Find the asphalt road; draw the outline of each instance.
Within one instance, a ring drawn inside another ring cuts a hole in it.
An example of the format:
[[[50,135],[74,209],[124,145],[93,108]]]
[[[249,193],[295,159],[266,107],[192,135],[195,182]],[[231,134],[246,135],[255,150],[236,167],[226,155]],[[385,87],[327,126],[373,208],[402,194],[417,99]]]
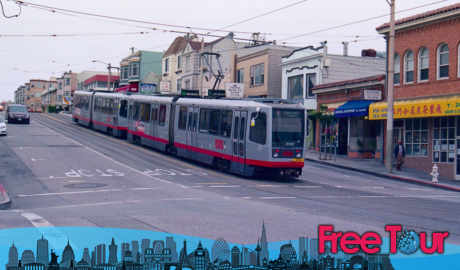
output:
[[[450,232],[447,243],[460,244],[460,193],[419,186],[307,162],[299,180],[248,178],[221,172],[204,165],[168,155],[71,123],[71,117],[66,115],[33,114],[30,125],[8,124],[8,137],[0,137],[1,162],[0,181],[11,197],[13,204],[8,210],[0,212],[0,229],[6,228],[54,226],[76,226],[122,228],[161,231],[213,239],[222,236],[229,242],[246,244],[255,242],[260,235],[263,220],[267,229],[268,241],[281,241],[302,236],[317,237],[318,225],[331,223],[337,231],[354,231],[361,234],[368,231],[377,231],[385,238],[389,235],[383,230],[386,224],[401,224],[404,229],[413,229],[419,232],[446,231]]]

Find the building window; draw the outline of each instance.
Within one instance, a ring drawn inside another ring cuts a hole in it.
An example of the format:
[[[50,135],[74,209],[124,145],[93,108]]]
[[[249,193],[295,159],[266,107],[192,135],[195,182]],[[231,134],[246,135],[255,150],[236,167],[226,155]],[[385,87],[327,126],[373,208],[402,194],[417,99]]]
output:
[[[177,68],[178,70],[181,69],[182,62],[181,64],[182,57],[180,56],[179,56],[177,58]]]
[[[182,84],[181,80],[178,80],[177,83],[177,92],[181,91],[182,89]]]
[[[301,99],[303,98],[303,75],[299,75],[297,76],[289,77],[288,80],[288,91],[289,89],[288,95],[288,99],[292,100]]]
[[[251,66],[251,84],[249,85],[254,86],[263,85],[264,83],[264,65],[262,62],[262,64]]]
[[[139,75],[138,70],[138,64],[136,63],[137,64],[132,64],[131,68],[132,70],[131,74],[133,75],[131,76],[137,76]]]
[[[443,44],[439,47],[438,52],[438,79],[447,78],[449,77],[449,48],[447,44]]]
[[[394,59],[394,83],[395,85],[400,84],[400,58],[399,54],[396,53]]]
[[[35,86],[36,87],[38,88],[42,88],[42,83],[36,83]]]
[[[421,81],[427,81],[429,77],[429,52],[427,48],[425,47],[424,47],[420,50],[419,55],[418,65],[419,67],[419,76],[418,80]]]
[[[65,85],[70,85],[70,78],[66,78],[65,81]]]
[[[414,81],[414,55],[412,51],[410,50],[406,52],[405,57],[405,66],[404,64],[405,72],[405,83],[413,83]]]
[[[239,83],[243,83],[244,81],[244,69],[241,69],[237,71],[237,82]]]
[[[433,118],[433,162],[449,163],[453,163],[455,160],[455,119],[454,115],[449,117],[439,117]]]
[[[190,80],[186,80],[185,83],[185,89],[191,89],[190,86]]]
[[[129,68],[125,67],[123,70],[123,79],[128,79],[129,75],[128,76],[129,72]]]
[[[163,64],[165,64],[164,71],[167,72],[168,72],[169,68],[169,59],[167,59],[169,58],[165,59],[165,63]]]
[[[64,83],[60,82],[58,83],[59,87],[59,88],[57,89],[62,90],[63,85],[62,84]]]
[[[306,83],[307,81],[306,88],[307,86],[306,93],[306,98],[310,98],[315,97],[315,96],[312,91],[312,89],[316,84],[316,74],[307,74],[306,77]]]
[[[458,50],[458,62],[457,60],[458,64],[458,77],[460,77],[460,45],[459,43]]]
[[[407,156],[428,156],[428,118],[417,118],[415,119],[406,119],[405,138],[405,151]]]
[[[190,70],[190,56],[186,56],[186,70]]]

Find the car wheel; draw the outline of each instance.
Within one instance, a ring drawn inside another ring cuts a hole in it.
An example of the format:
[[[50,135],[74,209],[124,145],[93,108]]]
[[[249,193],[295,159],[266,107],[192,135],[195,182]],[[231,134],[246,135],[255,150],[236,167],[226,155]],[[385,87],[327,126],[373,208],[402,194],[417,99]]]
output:
[[[29,119],[26,123],[26,124],[30,124],[30,120]]]

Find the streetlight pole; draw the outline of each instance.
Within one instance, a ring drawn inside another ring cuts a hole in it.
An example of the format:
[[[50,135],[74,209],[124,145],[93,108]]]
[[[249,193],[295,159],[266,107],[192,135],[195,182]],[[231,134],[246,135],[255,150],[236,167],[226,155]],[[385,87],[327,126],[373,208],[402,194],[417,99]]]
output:
[[[106,63],[98,60],[94,60],[91,62],[97,62],[102,63],[108,65],[107,70],[108,68],[108,92],[110,92],[110,85],[112,73],[111,74],[111,69],[113,68],[120,69],[117,67],[113,67],[112,68],[111,63]]]
[[[390,31],[388,41],[388,47],[389,45],[388,54],[388,71],[387,76],[388,88],[387,105],[387,132],[385,154],[385,167],[387,173],[392,173],[392,169],[393,165],[392,163],[393,149],[393,131],[394,109],[394,65],[395,27],[395,0],[391,0],[391,3],[387,1],[390,5],[391,9],[390,20]]]

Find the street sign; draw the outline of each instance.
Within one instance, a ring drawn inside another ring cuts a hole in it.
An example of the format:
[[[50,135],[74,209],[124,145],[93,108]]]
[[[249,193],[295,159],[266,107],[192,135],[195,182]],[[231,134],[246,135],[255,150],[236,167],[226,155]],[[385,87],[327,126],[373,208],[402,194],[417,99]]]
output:
[[[213,91],[212,89],[208,89],[208,96],[217,97],[226,97],[226,91],[224,90],[215,90]]]
[[[226,97],[233,98],[243,98],[244,96],[244,83],[226,83]]]
[[[156,84],[153,84],[141,83],[141,94],[151,94],[155,93]]]
[[[160,84],[160,91],[163,92],[170,92],[170,82],[168,81],[161,81]]]

